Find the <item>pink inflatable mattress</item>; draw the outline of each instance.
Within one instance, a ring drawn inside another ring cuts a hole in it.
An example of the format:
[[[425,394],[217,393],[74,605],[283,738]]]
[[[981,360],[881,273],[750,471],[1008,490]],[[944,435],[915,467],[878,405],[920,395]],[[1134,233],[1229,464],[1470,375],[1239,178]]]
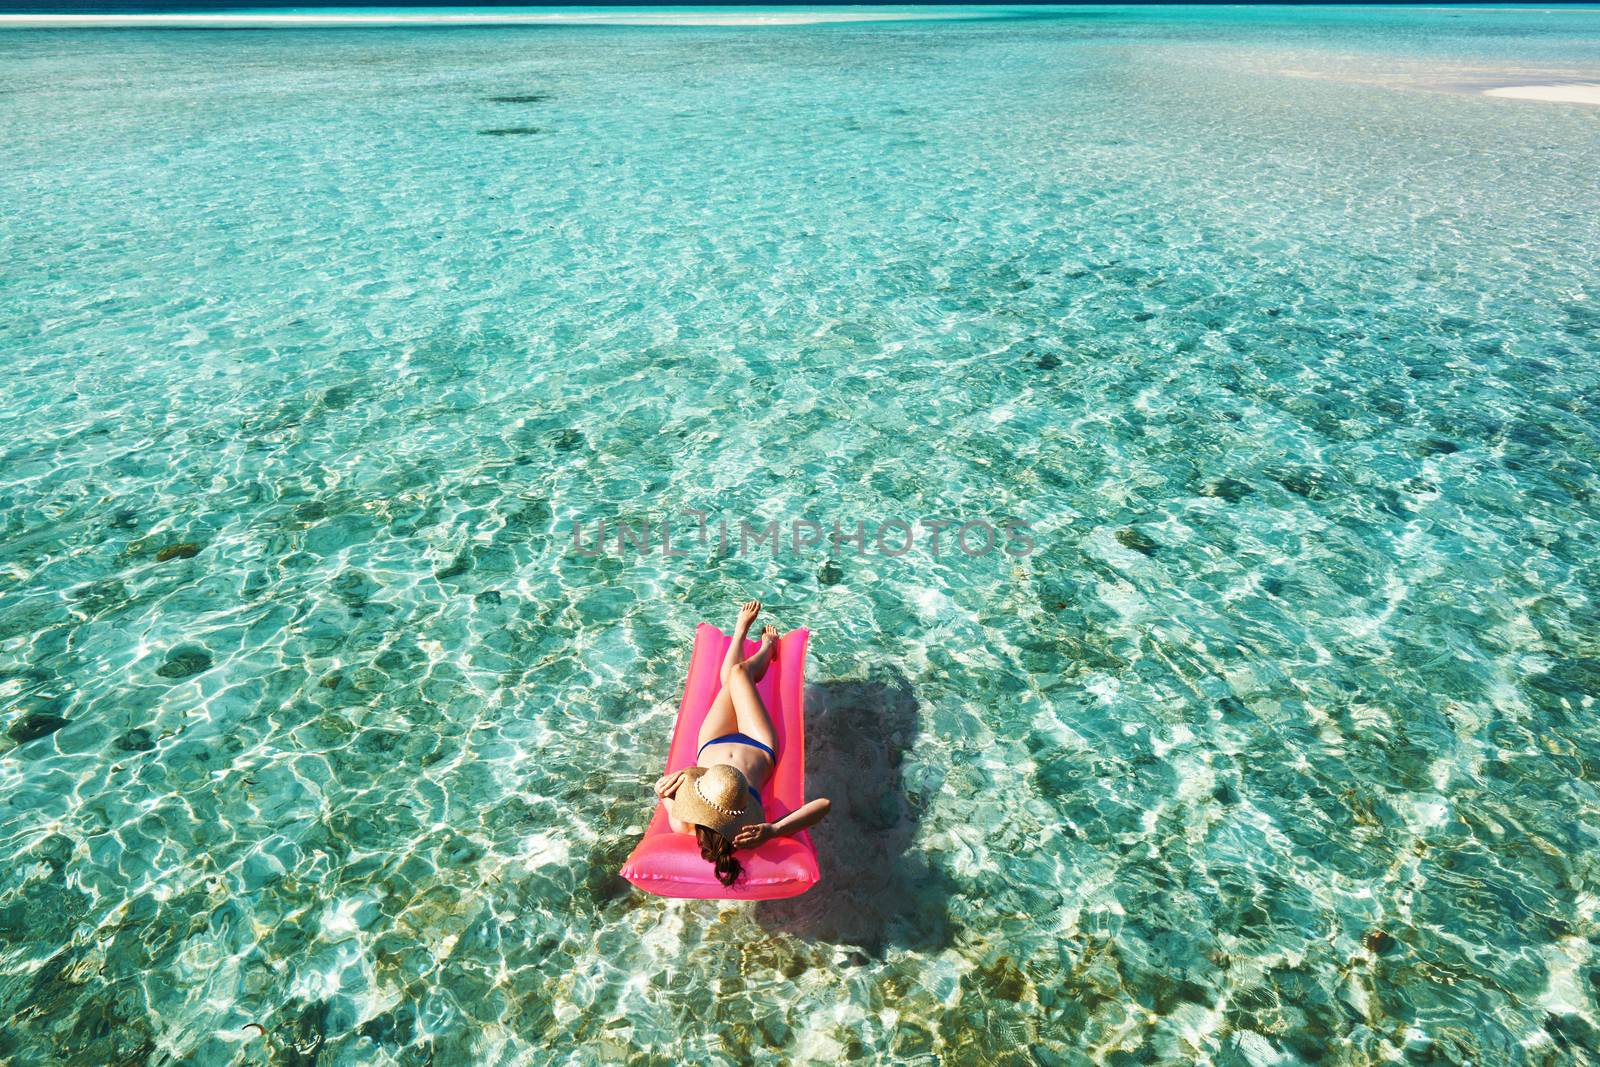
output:
[[[757,900],[790,897],[805,892],[819,880],[816,852],[807,832],[771,840],[752,850],[741,850],[735,855],[745,870],[733,887],[724,887],[716,880],[711,864],[701,857],[694,835],[672,832],[664,806],[659,803],[644,836],[621,870],[622,876],[642,890],[665,897]],[[778,759],[773,777],[761,791],[768,821],[775,822],[804,803],[803,674],[809,631],[801,628],[782,636],[776,658],[757,687],[775,727]],[[687,681],[666,764],[668,772],[696,765],[699,729],[720,688],[720,664],[732,638],[708,623],[698,625]],[[753,654],[759,646],[756,642],[746,642],[745,656]]]

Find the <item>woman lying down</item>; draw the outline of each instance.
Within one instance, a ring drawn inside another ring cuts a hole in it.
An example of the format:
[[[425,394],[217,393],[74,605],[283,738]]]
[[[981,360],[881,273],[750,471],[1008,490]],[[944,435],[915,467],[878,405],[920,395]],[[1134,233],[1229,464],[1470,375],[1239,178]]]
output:
[[[733,851],[754,848],[771,838],[795,834],[819,822],[830,810],[827,798],[814,798],[775,823],[767,822],[759,793],[771,778],[778,758],[774,728],[756,687],[776,654],[779,634],[774,626],[764,626],[758,651],[747,659],[740,659],[748,631],[761,611],[759,600],[742,605],[720,673],[722,687],[705,718],[699,734],[697,766],[666,774],[653,787],[665,806],[672,831],[696,835],[702,856],[713,865],[719,883],[731,887],[743,871]]]

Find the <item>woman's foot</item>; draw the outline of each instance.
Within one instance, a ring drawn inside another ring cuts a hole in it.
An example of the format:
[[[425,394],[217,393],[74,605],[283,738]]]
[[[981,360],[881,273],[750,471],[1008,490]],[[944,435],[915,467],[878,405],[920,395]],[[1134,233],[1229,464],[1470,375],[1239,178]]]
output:
[[[733,631],[731,641],[720,668],[720,677],[723,685],[727,685],[729,672],[741,659],[748,631],[760,612],[762,603],[758,600],[749,600],[741,606]]]
[[[755,620],[759,615],[762,603],[758,600],[751,600],[746,602],[741,606],[734,629],[734,633],[737,638],[742,640]]]

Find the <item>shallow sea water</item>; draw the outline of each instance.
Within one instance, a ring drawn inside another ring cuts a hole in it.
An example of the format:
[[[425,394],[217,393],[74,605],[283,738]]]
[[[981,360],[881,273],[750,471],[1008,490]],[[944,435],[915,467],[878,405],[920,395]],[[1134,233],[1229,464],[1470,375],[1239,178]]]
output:
[[[0,1062],[42,1064],[1152,1063],[1596,1063],[1600,618],[1600,110],[1433,90],[1475,79],[1514,84],[1600,72],[1600,12],[1032,10],[970,20],[799,27],[0,32],[0,815]],[[668,902],[633,891],[615,873],[647,821],[697,620],[722,623],[752,594],[781,626],[811,626],[809,781],[836,809],[817,833],[825,881],[794,902]],[[934,552],[924,525],[904,556],[878,550],[880,524],[1028,522],[1034,551]],[[720,521],[783,524],[785,550],[716,551]],[[616,547],[615,524],[667,520],[680,556]],[[793,520],[869,526],[868,546],[791,543]]]

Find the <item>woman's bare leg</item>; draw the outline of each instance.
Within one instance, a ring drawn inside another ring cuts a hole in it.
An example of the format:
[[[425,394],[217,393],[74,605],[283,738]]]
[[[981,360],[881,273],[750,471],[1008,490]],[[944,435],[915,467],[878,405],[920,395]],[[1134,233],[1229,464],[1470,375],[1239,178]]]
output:
[[[775,733],[770,718],[752,679],[750,669],[743,663],[739,663],[730,671],[728,683],[718,698],[719,703],[723,696],[731,695],[739,731],[775,750],[776,746]]]
[[[702,723],[697,740],[697,762],[699,749],[713,739],[737,731],[739,727],[739,722],[729,690],[725,685],[719,692]]]
[[[742,724],[751,715],[739,711],[734,704],[733,686],[727,685],[735,670],[739,670],[748,682],[767,733],[749,735],[773,745],[773,724],[762,706],[762,696],[755,692],[755,684],[763,678],[778,648],[778,630],[771,627],[762,630],[762,647],[748,659],[744,659],[744,642],[756,617],[762,612],[762,600],[748,600],[739,610],[739,619],[733,625],[733,638],[722,661],[722,689],[710,706],[702,723],[696,748],[703,747],[710,739],[738,731],[749,733]]]
[[[700,746],[713,739],[741,729],[739,717],[728,685],[724,684],[703,722],[698,739]],[[745,672],[752,684],[760,683],[776,653],[778,634],[776,628],[769,626],[763,630],[761,648],[748,659],[735,663],[735,667]],[[725,679],[733,672],[730,667]]]
[[[767,625],[761,635],[761,644],[757,652],[742,662],[749,672],[752,683],[760,683],[777,651],[778,633],[775,627]]]
[[[729,674],[734,665],[744,659],[744,643],[747,637],[748,631],[760,612],[761,604],[759,600],[750,600],[741,606],[732,634],[732,639],[724,657],[720,670],[720,679],[723,686],[727,686]]]

